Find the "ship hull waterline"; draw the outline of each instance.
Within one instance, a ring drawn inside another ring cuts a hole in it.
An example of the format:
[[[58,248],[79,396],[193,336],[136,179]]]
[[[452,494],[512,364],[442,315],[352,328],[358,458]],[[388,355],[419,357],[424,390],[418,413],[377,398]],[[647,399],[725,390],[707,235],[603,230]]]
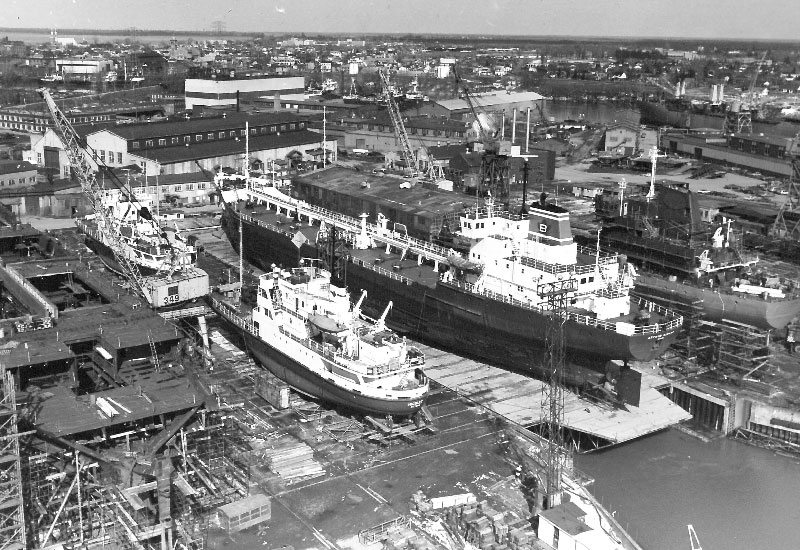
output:
[[[96,253],[102,262],[112,271],[120,275],[124,275],[124,271],[115,258],[113,252],[109,246],[96,239],[89,234],[85,234],[84,242],[89,249]],[[139,264],[139,271],[142,276],[150,276],[155,275],[158,271]]]
[[[689,304],[702,300],[703,315],[710,320],[718,322],[725,320],[733,321],[765,329],[782,329],[800,314],[800,299],[774,300],[766,300],[760,297],[743,294],[735,294],[712,289],[683,284],[648,274],[640,274],[635,285],[635,290],[653,300],[668,304],[674,302]]]
[[[221,308],[216,307],[213,299],[208,301],[210,307],[224,322],[228,329],[240,335],[244,341],[247,350],[266,370],[298,391],[328,403],[365,414],[401,416],[413,416],[424,404],[424,399],[404,400],[383,399],[354,392],[336,385],[308,369],[300,363],[235,323],[229,319]]]
[[[344,268],[336,273],[338,280],[356,297],[365,289],[368,296],[361,308],[370,316],[380,315],[390,299],[394,304],[386,320],[388,326],[401,333],[464,355],[485,359],[503,366],[522,371],[539,368],[538,375],[544,372],[541,364],[548,321],[547,316],[540,312],[470,293],[443,283],[432,286],[392,278],[353,262],[344,262]],[[568,359],[580,364],[569,383],[578,386],[599,381],[608,360],[630,360],[649,361],[663,354],[677,337],[677,330],[652,334],[623,335],[612,331],[568,321],[564,325]],[[279,232],[245,221],[241,224],[244,259],[265,270],[270,270],[272,265],[295,266],[303,258],[317,256],[316,244],[309,242],[297,243],[290,232]],[[223,217],[222,227],[237,253],[240,241],[238,214],[228,206]],[[590,365],[583,370],[580,365]]]

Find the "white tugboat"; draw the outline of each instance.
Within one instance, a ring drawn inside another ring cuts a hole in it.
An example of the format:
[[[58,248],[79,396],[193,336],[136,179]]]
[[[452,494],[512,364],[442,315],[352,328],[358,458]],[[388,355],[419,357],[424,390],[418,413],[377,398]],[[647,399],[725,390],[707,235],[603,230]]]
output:
[[[244,338],[248,349],[260,364],[280,379],[302,392],[328,402],[368,414],[411,416],[419,410],[429,389],[429,381],[423,372],[424,356],[419,350],[385,327],[384,320],[391,306],[390,301],[379,320],[369,319],[360,312],[363,294],[357,304],[351,305],[347,290],[330,284],[330,273],[309,260],[304,260],[301,267],[288,270],[274,269],[260,278],[256,305],[250,311],[218,294],[212,294],[209,301],[212,308]]]

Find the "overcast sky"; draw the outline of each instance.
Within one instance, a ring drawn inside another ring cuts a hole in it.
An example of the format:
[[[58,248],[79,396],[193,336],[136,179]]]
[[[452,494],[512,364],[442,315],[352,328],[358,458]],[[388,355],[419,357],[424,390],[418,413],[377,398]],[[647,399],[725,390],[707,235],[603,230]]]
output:
[[[7,27],[126,29],[130,28],[210,31],[214,21],[222,21],[227,31],[337,33],[381,32],[514,35],[613,36],[779,39],[800,40],[800,0],[425,0],[0,0],[0,26]]]

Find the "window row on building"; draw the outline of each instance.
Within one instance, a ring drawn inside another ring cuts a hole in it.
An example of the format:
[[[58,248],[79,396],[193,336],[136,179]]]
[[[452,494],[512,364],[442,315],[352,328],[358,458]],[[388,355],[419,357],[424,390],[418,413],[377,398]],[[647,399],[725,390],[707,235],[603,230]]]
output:
[[[456,130],[444,128],[418,128],[410,125],[406,125],[407,132],[411,135],[447,137],[454,137],[463,138],[465,134],[465,130]],[[364,130],[388,133],[394,133],[394,129],[392,125],[388,124],[373,124],[362,121],[344,121],[345,127],[349,130]]]
[[[109,150],[108,151],[99,149],[93,151],[93,156],[95,161],[99,161],[98,160],[107,165],[112,164],[116,164],[123,165],[123,152],[116,152]]]
[[[221,130],[156,138],[135,140],[130,140],[130,149],[148,149],[184,145],[206,141],[228,140],[246,137],[248,132],[243,129]],[[286,131],[302,130],[306,128],[306,122],[294,122],[290,123],[274,124],[249,127],[250,136],[277,134]]]
[[[750,137],[733,135],[729,139],[729,146],[733,149],[749,153],[776,158],[786,158],[787,154],[787,147],[788,143],[781,143],[771,142],[766,139],[754,139]],[[786,142],[790,141],[787,138]]]
[[[146,193],[154,196],[157,192],[161,194],[176,193],[187,191],[192,191],[196,190],[201,191],[207,189],[207,184],[203,181],[198,183],[179,184],[169,185],[159,185],[158,192],[155,186],[139,187],[133,187],[134,193]]]
[[[0,180],[0,187],[8,186],[23,185],[31,185],[36,183],[36,176],[30,176],[28,177],[10,178],[7,180]]]
[[[0,128],[20,131],[44,133],[52,124],[50,117],[42,117],[41,113],[38,116],[33,114],[27,115],[0,113]],[[71,124],[75,124],[101,122],[108,122],[114,120],[115,116],[111,114],[81,115],[80,116],[67,114],[67,117]]]

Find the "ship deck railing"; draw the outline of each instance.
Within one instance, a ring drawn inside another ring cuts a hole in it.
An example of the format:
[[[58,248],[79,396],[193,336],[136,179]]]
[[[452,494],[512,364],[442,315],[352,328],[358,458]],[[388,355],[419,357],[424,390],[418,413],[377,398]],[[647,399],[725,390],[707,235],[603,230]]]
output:
[[[618,261],[618,254],[616,253],[600,250],[598,255],[597,248],[592,248],[587,246],[579,245],[577,247],[578,254],[594,257],[598,257],[603,261],[599,262],[603,265],[613,263]]]
[[[318,219],[326,223],[356,234],[361,233],[361,220],[344,214],[339,213],[311,204],[301,204],[297,201],[284,200],[273,196],[267,196],[259,197],[258,191],[251,189],[254,198],[267,204],[276,204],[283,208],[296,211],[298,216]],[[378,227],[374,224],[367,224],[367,236],[379,242],[412,252],[430,259],[445,261],[450,253],[448,249],[409,235]],[[240,212],[242,219],[291,237],[293,236],[290,232]]]
[[[683,318],[668,309],[643,299],[639,299],[637,304],[640,309],[658,313],[666,320],[657,323],[637,325],[633,323],[622,322],[626,327],[626,332],[632,334],[657,334],[664,331],[673,330],[681,326],[683,322]],[[521,301],[521,300],[486,289],[477,289],[473,284],[461,281],[451,281],[444,283],[476,295],[487,297],[494,300],[545,314],[549,314],[546,309],[536,304]],[[619,332],[618,321],[609,321],[571,311],[567,311],[566,319],[582,325],[594,327],[614,332]]]
[[[480,219],[490,217],[497,217],[514,221],[520,221],[527,218],[520,215],[511,213],[507,210],[491,209],[491,210],[485,207],[472,207],[465,210],[460,217],[468,219]]]
[[[343,353],[335,351],[331,346],[327,346],[308,338],[302,338],[288,331],[284,327],[280,327],[279,331],[296,342],[351,373],[372,376],[389,375],[408,368],[401,364],[398,359],[392,359],[387,362],[364,367],[363,371],[353,368],[352,361],[358,361],[358,354],[351,358],[346,357]]]
[[[403,283],[408,285],[412,285],[412,280],[402,275],[377,265],[373,264],[362,259],[350,256],[352,263],[369,269],[389,278]]]
[[[654,302],[645,299],[640,297],[632,298],[632,302],[635,303],[640,310],[657,313],[661,317],[668,320],[663,323],[658,323],[658,326],[665,327],[670,330],[680,327],[683,323],[683,317],[671,310]]]
[[[397,248],[410,250],[415,254],[422,256],[429,259],[444,261],[453,253],[453,251],[439,245],[410,236],[406,234],[388,230],[382,230],[373,226],[368,226],[368,236],[380,242],[394,246]]]
[[[369,376],[390,374],[406,369],[405,365],[400,364],[399,359],[393,359],[385,363],[366,366],[363,372],[353,369],[350,361],[358,359],[358,355],[348,358],[342,353],[336,351],[309,338],[301,338],[282,327],[278,328],[282,334],[291,338],[298,343],[351,372]],[[219,306],[227,310],[227,315],[233,323],[253,334],[257,335],[254,324],[244,318],[230,305],[222,301],[213,299]],[[305,317],[281,305],[281,310],[305,322]],[[409,367],[417,364],[413,360],[409,360]]]
[[[271,231],[281,234],[290,238],[291,238],[295,235],[290,231],[280,227],[274,224],[269,223],[246,214],[242,212],[237,212],[242,219],[242,220],[265,228]]]
[[[592,273],[596,271],[596,264],[585,265],[569,264],[555,264],[532,258],[525,256],[519,256],[518,259],[521,264],[549,274],[572,273],[579,275]],[[615,260],[601,259],[598,266],[616,263]]]
[[[622,298],[629,294],[629,288],[625,286],[618,284],[612,284],[610,288],[608,287],[603,287],[594,292],[595,294],[601,297],[611,299]]]

